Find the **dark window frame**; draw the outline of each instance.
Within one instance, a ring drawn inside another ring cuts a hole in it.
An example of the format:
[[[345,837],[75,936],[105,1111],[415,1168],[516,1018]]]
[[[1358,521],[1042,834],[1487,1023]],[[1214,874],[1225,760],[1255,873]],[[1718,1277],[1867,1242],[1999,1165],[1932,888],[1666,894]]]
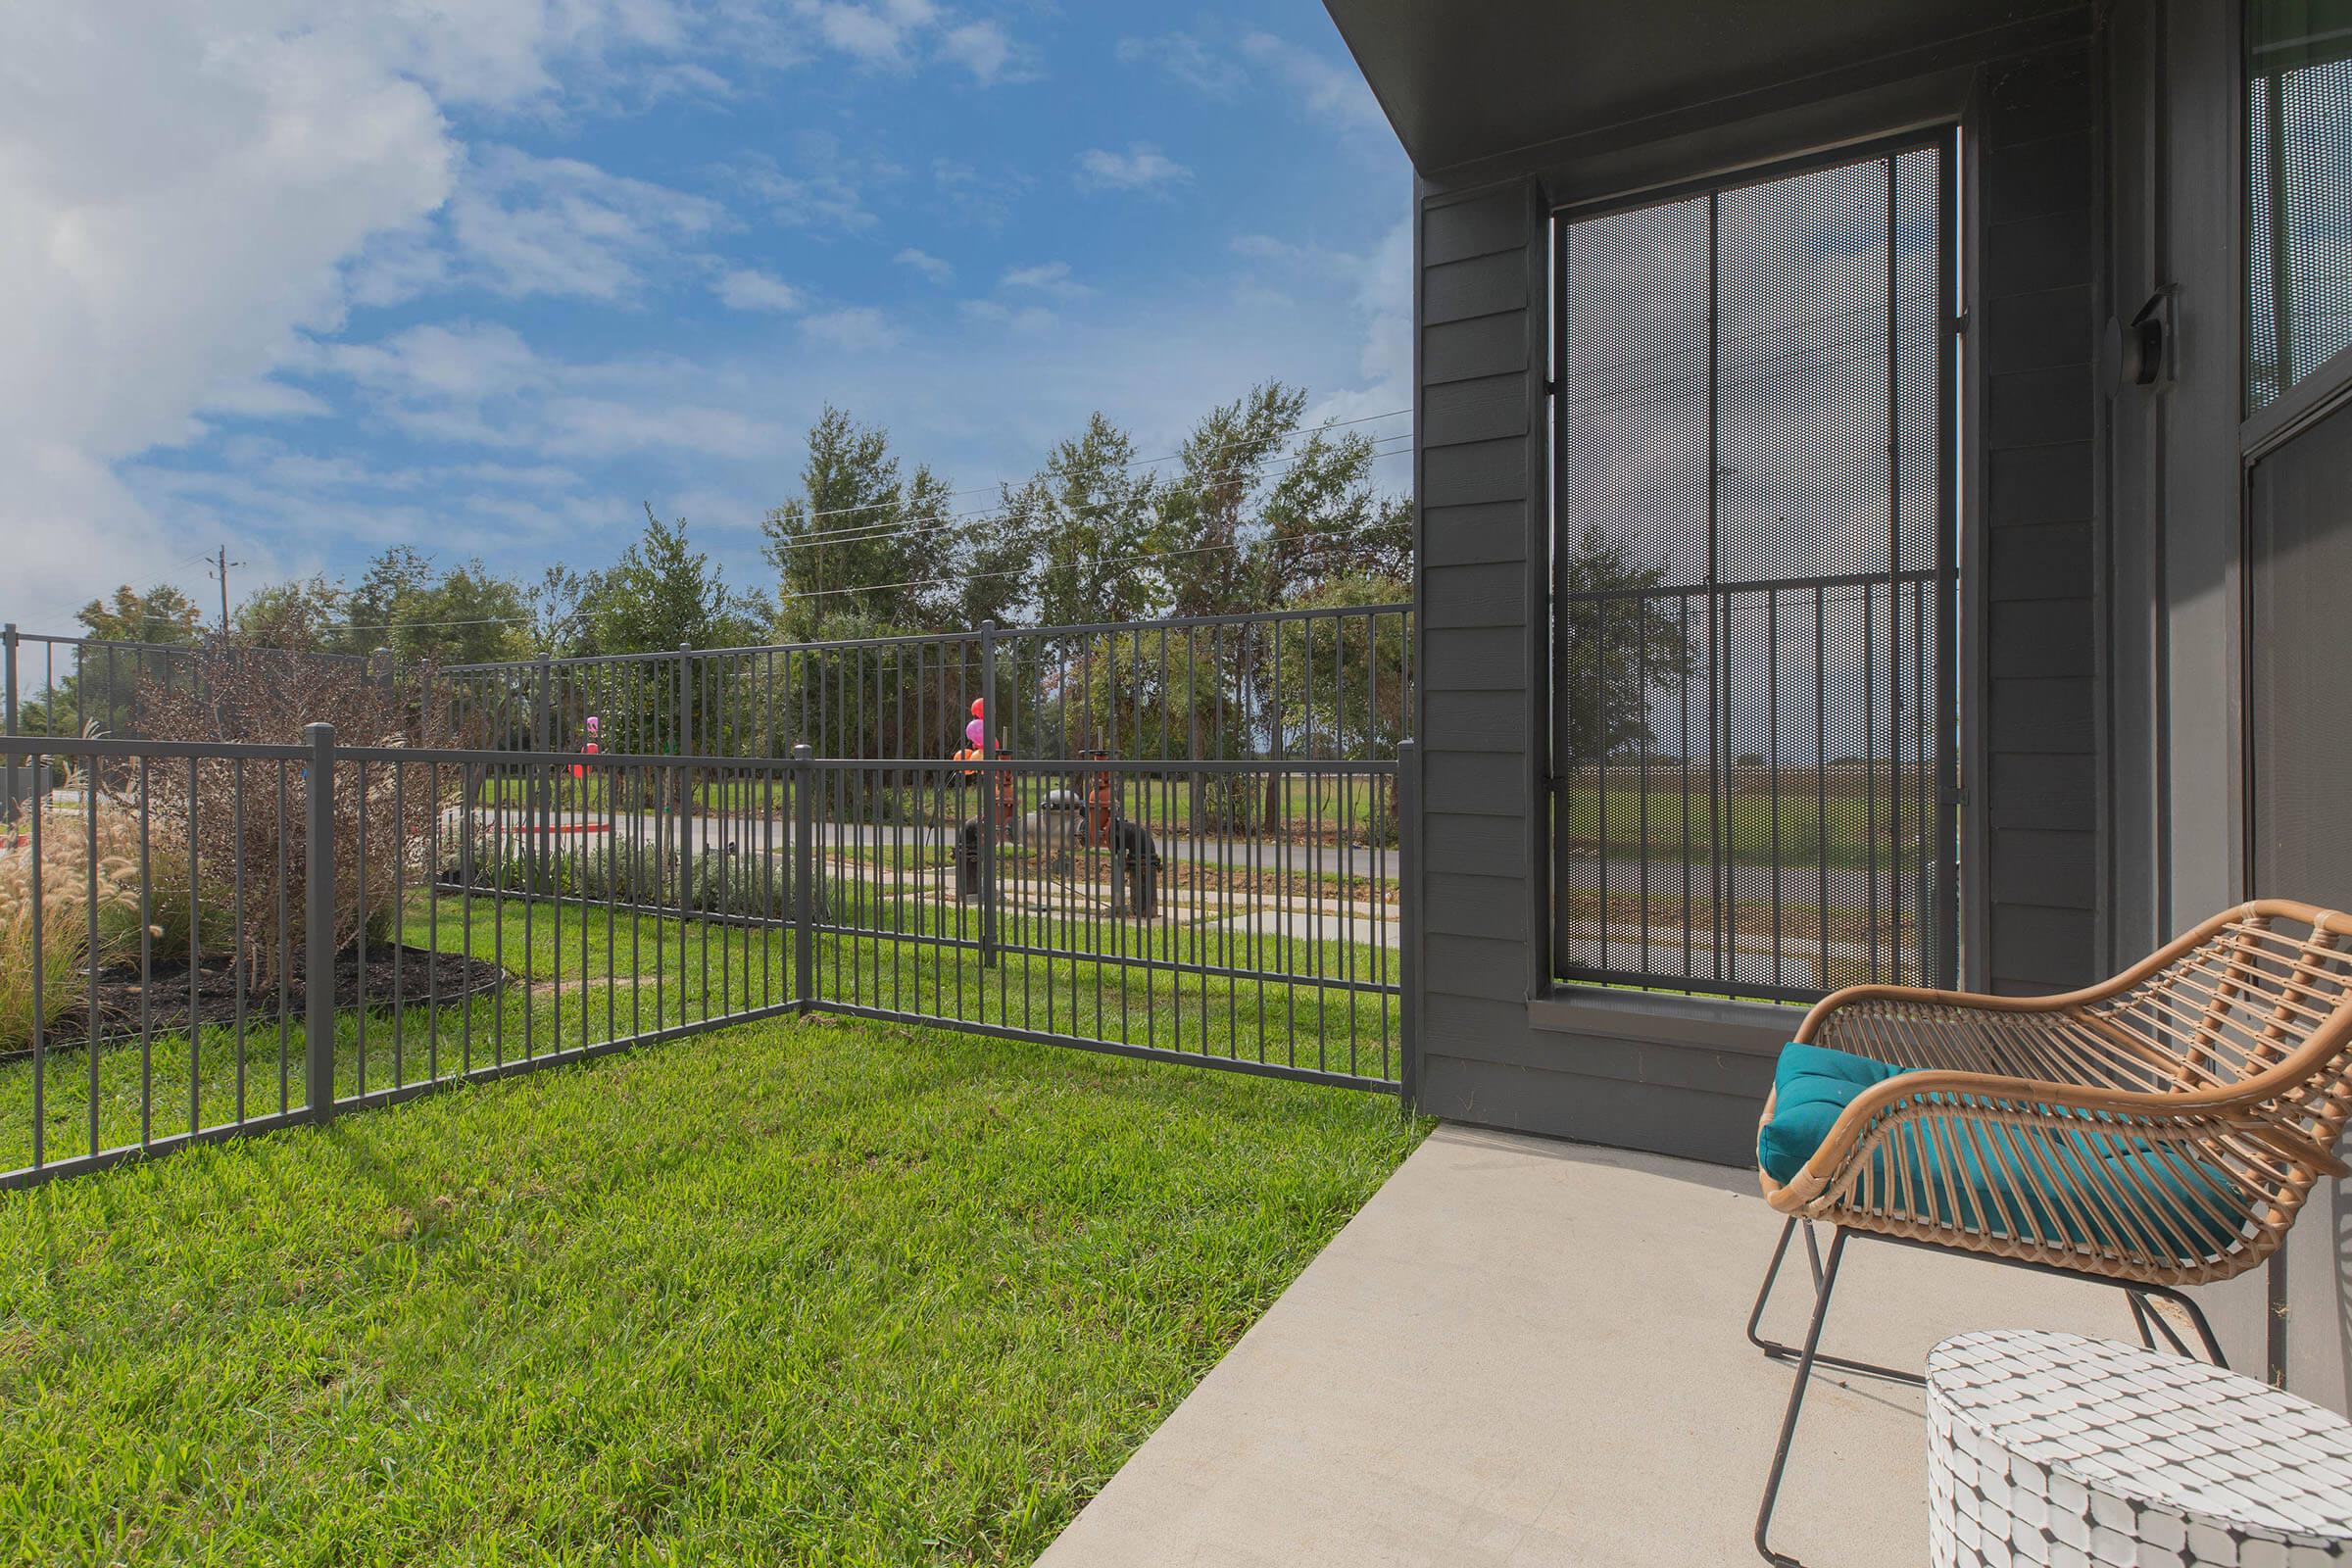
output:
[[[1964,385],[1962,352],[1968,229],[1961,193],[1973,167],[1974,150],[1965,122],[1957,116],[1788,157],[1551,207],[1546,263],[1549,504],[1543,509],[1548,590],[1543,647],[1549,756],[1544,824],[1547,932],[1542,961],[1553,988],[1608,987],[1725,1003],[1806,1003],[1821,991],[1677,975],[1636,976],[1586,970],[1566,961],[1567,726],[1561,714],[1563,672],[1561,536],[1565,522],[1566,401],[1562,395],[1567,326],[1567,236],[1570,223],[1752,188],[1821,170],[1893,161],[1909,151],[1938,150],[1937,356],[1933,375],[1937,401],[1934,418],[1936,597],[1935,745],[1925,796],[1940,823],[1922,877],[1933,871],[1932,934],[1922,933],[1922,957],[1933,969],[1899,978],[1950,988],[1962,984],[1963,933],[1976,901],[1961,850],[1970,841],[1961,779],[1971,742],[1963,711],[1981,651],[1960,601],[1973,579],[1962,517],[1969,505],[1960,481],[1962,427],[1972,406],[1973,368]]]

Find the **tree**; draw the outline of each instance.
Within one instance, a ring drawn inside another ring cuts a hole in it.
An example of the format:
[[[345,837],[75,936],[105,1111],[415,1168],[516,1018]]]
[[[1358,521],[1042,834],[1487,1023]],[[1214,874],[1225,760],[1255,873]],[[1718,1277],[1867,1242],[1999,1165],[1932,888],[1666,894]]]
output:
[[[598,573],[580,608],[590,652],[610,654],[657,653],[684,647],[697,649],[742,646],[759,640],[764,618],[760,602],[730,588],[707,553],[692,549],[684,518],[664,524],[647,504],[645,532],[607,569]],[[666,752],[718,749],[726,741],[706,718],[728,711],[722,693],[710,690],[708,681],[691,676],[682,685],[660,678],[641,682],[607,706],[607,721],[614,727],[607,748],[617,751]]]
[[[801,493],[769,512],[762,523],[766,557],[778,571],[778,633],[787,641],[939,629],[947,623],[955,596],[950,574],[956,543],[947,482],[922,466],[904,483],[885,430],[857,424],[845,412],[828,405],[808,433]]]
[[[150,645],[188,646],[197,640],[202,612],[183,592],[168,584],[157,584],[141,595],[125,583],[115,591],[111,603],[94,599],[76,612],[76,618],[94,638]]]
[[[1269,381],[1235,402],[1212,409],[1196,426],[1180,450],[1181,471],[1158,495],[1157,564],[1173,612],[1181,616],[1229,613],[1260,608],[1257,557],[1264,543],[1263,485],[1268,465],[1297,431],[1307,393]]]
[[[707,553],[691,549],[686,519],[664,524],[648,505],[646,529],[610,567],[598,574],[580,609],[594,651],[608,653],[660,652],[685,645],[696,648],[739,646],[757,639],[760,626],[759,602],[730,588]]]
[[[1577,766],[1656,745],[1649,714],[1652,695],[1692,678],[1695,657],[1673,600],[1653,594],[1667,575],[1662,565],[1636,563],[1625,540],[1592,526],[1574,543],[1561,563],[1563,596],[1560,608],[1565,668],[1559,699],[1567,720],[1569,757]]]
[[[347,591],[340,585],[316,574],[308,580],[295,579],[259,588],[238,606],[231,616],[236,645],[246,648],[317,653],[327,651],[340,641]]]
[[[1131,621],[1149,617],[1164,605],[1163,590],[1149,556],[1154,537],[1156,481],[1137,464],[1133,440],[1096,412],[1081,434],[1056,445],[1042,471],[1018,488],[1003,488],[1004,537],[1023,543],[1032,565],[1025,585],[1037,620],[1044,625]]]
[[[333,651],[365,657],[379,647],[390,648],[403,664],[483,662],[517,657],[527,651],[529,611],[521,589],[489,571],[477,558],[439,573],[430,556],[407,545],[395,545],[376,556],[344,600],[344,620],[330,641]]]
[[[545,567],[539,580],[519,590],[527,620],[525,636],[530,652],[563,658],[586,650],[588,634],[586,608],[597,587],[598,573],[579,573],[559,563]]]
[[[1339,435],[1320,427],[1309,434],[1271,488],[1264,505],[1265,532],[1255,560],[1259,608],[1272,608],[1298,603],[1338,581],[1373,579],[1393,584],[1392,601],[1409,597],[1413,514],[1409,498],[1380,494],[1373,484],[1372,466],[1378,450],[1372,439],[1356,432]]]
[[[143,595],[122,584],[108,601],[91,600],[75,615],[94,640],[141,645],[135,648],[91,647],[55,651],[25,674],[40,683],[26,695],[19,715],[21,728],[27,734],[80,734],[94,727],[102,735],[120,737],[138,733],[136,699],[140,684],[150,676],[184,677],[193,655],[174,651],[194,648],[201,612],[183,593],[169,585],[156,585]],[[59,669],[61,656],[71,661]]]

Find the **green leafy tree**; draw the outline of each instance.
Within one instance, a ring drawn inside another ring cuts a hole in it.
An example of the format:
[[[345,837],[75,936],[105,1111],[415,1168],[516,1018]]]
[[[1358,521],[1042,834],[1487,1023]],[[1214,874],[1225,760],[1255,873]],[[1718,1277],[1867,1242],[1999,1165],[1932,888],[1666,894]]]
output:
[[[1157,566],[1171,610],[1178,616],[1233,613],[1263,608],[1260,561],[1265,541],[1264,491],[1274,461],[1296,432],[1307,398],[1303,390],[1269,381],[1232,403],[1214,408],[1198,423],[1180,450],[1180,473],[1158,493]]]
[[[233,612],[231,618],[237,644],[244,648],[313,653],[333,651],[341,640],[348,591],[318,574],[310,578],[266,585],[248,596]]]
[[[1576,764],[1588,764],[1656,745],[1650,717],[1653,696],[1692,677],[1695,657],[1680,619],[1665,601],[1647,594],[1665,581],[1664,566],[1636,562],[1625,540],[1591,526],[1568,549],[1560,564],[1564,594],[1559,610],[1566,666],[1559,700],[1565,713],[1569,756]]]
[[[198,640],[202,612],[184,593],[169,584],[157,584],[141,595],[126,584],[118,587],[110,601],[92,600],[76,612],[76,618],[94,638],[151,645],[189,646]]]
[[[844,412],[828,405],[808,433],[801,493],[771,511],[762,522],[766,558],[778,570],[778,633],[787,641],[939,629],[947,623],[955,595],[950,573],[956,545],[948,483],[923,466],[904,480],[885,430],[858,424]]]
[[[597,574],[580,605],[588,651],[612,655],[742,646],[759,641],[765,619],[759,600],[733,590],[708,553],[692,548],[684,518],[664,524],[648,505],[645,530],[610,567]],[[723,693],[712,689],[704,665],[696,663],[681,693],[674,679],[657,678],[635,684],[625,697],[616,694],[605,704],[609,750],[658,752],[712,749],[728,744],[721,721],[730,711]]]
[[[1373,480],[1377,444],[1359,432],[1337,434],[1326,428],[1310,432],[1271,487],[1264,505],[1264,532],[1254,560],[1259,608],[1278,608],[1305,602],[1338,582],[1372,580],[1392,584],[1394,602],[1409,597],[1413,516],[1409,498],[1380,493]]]
[[[330,643],[334,651],[363,657],[388,647],[404,665],[480,662],[522,656],[528,649],[529,609],[520,588],[472,560],[441,572],[427,554],[406,545],[395,545],[374,558],[344,601],[344,620]]]
[[[1021,543],[1031,564],[1025,597],[1039,624],[1124,622],[1148,617],[1164,608],[1164,589],[1150,558],[1155,535],[1156,479],[1138,465],[1133,440],[1097,412],[1081,434],[1056,445],[1041,472],[1019,487],[1002,490],[1003,539]]]
[[[93,728],[109,737],[138,735],[137,695],[144,680],[188,677],[202,615],[197,606],[176,588],[158,584],[142,594],[122,584],[109,600],[91,600],[75,616],[92,639],[142,646],[135,648],[84,648],[75,653],[61,648],[37,661],[28,660],[22,675],[33,687],[20,709],[19,725],[27,734],[78,734]]]

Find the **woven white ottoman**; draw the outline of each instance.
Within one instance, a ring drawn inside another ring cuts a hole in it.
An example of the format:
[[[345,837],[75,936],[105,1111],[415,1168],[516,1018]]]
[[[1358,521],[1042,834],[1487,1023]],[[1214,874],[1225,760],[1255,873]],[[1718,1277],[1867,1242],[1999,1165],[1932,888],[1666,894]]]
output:
[[[2016,1330],[1961,1335],[1935,1348],[1926,1369],[1933,1568],[2310,1568],[2352,1563],[2352,1423],[2297,1397],[2207,1364],[2071,1334]]]

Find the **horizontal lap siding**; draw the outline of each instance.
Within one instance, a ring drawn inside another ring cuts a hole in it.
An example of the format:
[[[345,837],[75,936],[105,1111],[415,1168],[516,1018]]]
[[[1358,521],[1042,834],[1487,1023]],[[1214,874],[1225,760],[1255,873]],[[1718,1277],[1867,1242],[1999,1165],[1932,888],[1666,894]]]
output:
[[[1542,521],[1547,443],[1540,382],[1544,364],[1547,212],[1532,181],[1427,195],[1420,210],[1417,377],[1422,794],[1417,1091],[1425,1110],[1464,1120],[1738,1162],[1752,1152],[1755,1116],[1772,1072],[1770,1054],[1630,1037],[1603,1018],[1576,1028],[1531,1013],[1527,994],[1545,970],[1549,915],[1535,905],[1546,884],[1533,813],[1546,809],[1532,775],[1547,748],[1540,716],[1547,643],[1530,625],[1548,558],[1530,544],[1531,520]],[[1983,771],[1968,782],[1984,793],[1988,840],[1970,846],[1984,875],[1989,978],[2004,991],[2080,982],[2092,961],[2098,828],[2092,611],[2094,413],[2089,98],[2081,59],[2057,54],[1990,68],[1981,183],[1984,253],[1968,353],[1984,380],[1982,577],[1964,588],[1984,608]]]
[[[1530,246],[1542,242],[1542,218],[1527,186],[1515,184],[1459,199],[1435,198],[1423,207],[1418,406],[1422,656],[1418,724],[1423,758],[1423,1061],[1422,1104],[1442,1114],[1484,1119],[1463,1071],[1524,1059],[1531,953],[1544,938],[1531,921],[1530,755],[1539,738],[1532,731],[1528,630],[1530,588],[1531,456],[1542,434],[1531,402],[1532,343],[1540,341],[1540,290],[1531,286]]]
[[[2092,289],[2095,262],[2090,86],[2084,53],[2068,49],[1996,67],[1982,146],[1982,323],[1975,339],[1984,389],[1984,712],[1987,836],[1981,848],[1989,941],[1984,972],[1996,991],[2022,993],[2076,987],[2096,977],[2098,662],[2093,578],[2094,358]]]

